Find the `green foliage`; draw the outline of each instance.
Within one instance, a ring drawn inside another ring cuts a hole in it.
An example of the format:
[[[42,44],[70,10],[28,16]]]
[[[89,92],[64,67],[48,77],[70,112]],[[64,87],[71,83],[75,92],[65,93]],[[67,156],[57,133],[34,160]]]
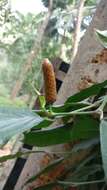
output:
[[[64,9],[65,9],[67,5],[71,2],[73,1],[71,0],[65,0],[67,1],[61,0],[54,0],[53,3],[53,9],[59,8]],[[48,7],[49,5],[49,0],[42,0],[43,3],[45,7]]]
[[[72,185],[80,187],[95,183],[99,184],[100,182],[101,184],[105,182],[102,164],[101,158],[101,154],[99,148],[99,143],[101,143],[102,160],[103,160],[105,175],[106,175],[106,140],[106,121],[101,119],[106,115],[104,107],[107,105],[107,97],[105,93],[106,89],[107,81],[92,86],[83,91],[68,98],[68,99],[63,106],[61,105],[54,106],[50,109],[44,107],[44,99],[42,105],[43,109],[33,112],[25,109],[23,110],[12,108],[0,108],[0,138],[2,143],[9,139],[13,135],[24,132],[24,142],[31,145],[36,146],[47,146],[64,143],[71,142],[73,143],[78,142],[70,151],[63,153],[65,155],[59,159],[57,159],[42,170],[36,175],[30,178],[27,183],[31,182],[43,175],[47,174],[55,168],[61,164],[65,164],[66,160],[72,159],[72,156],[76,156],[81,154],[85,151],[91,152],[82,160],[78,161],[72,165],[72,162],[66,165],[65,173],[61,173],[58,179],[48,183],[45,186],[36,188],[37,189],[54,187],[57,185],[61,186],[68,187]],[[13,155],[5,156],[0,158],[1,162],[2,162],[8,159],[12,159],[23,155],[27,155],[35,151],[28,151],[27,153],[19,152]],[[56,126],[56,128],[50,128],[50,125],[59,118],[66,119],[66,123],[62,126]],[[75,106],[72,108],[74,100],[76,107]],[[33,131],[28,131],[31,127]],[[70,176],[71,172],[73,172],[71,178]],[[66,174],[66,178],[62,177]],[[99,174],[99,178],[95,177]],[[95,98],[89,99],[94,96]],[[80,99],[76,98],[80,96]],[[69,110],[67,108],[69,104]],[[88,97],[86,94],[87,91]]]
[[[106,49],[107,47],[107,31],[106,30],[104,31],[96,30],[96,32],[97,36],[101,43]]]
[[[89,88],[87,88],[82,91],[78,93],[73,96],[69,97],[66,102],[67,103],[74,102],[78,102],[83,100],[87,98],[96,94],[100,94],[99,93],[104,86],[105,88],[107,84],[107,80],[101,83],[97,84],[96,84],[92,86]]]
[[[7,1],[2,0],[0,5],[3,10],[7,10],[8,14],[6,12],[6,20],[4,15],[2,18],[6,21],[3,21],[3,29],[0,34],[0,49],[3,50],[2,56],[7,58],[0,61],[0,65],[5,65],[0,71],[0,84],[4,84],[4,88],[8,90],[8,95],[10,95],[14,85],[19,76],[20,73],[27,59],[35,40],[38,35],[37,33],[37,29],[40,25],[44,18],[46,14],[45,12],[40,13],[36,15],[30,13],[26,15],[24,15],[18,12],[11,12],[10,8],[11,8]],[[53,3],[54,7],[52,16],[46,29],[44,39],[42,43],[42,47],[41,50],[32,64],[32,68],[27,75],[24,83],[20,92],[20,95],[31,93],[30,94],[35,97],[35,93],[30,83],[34,83],[39,90],[42,82],[41,78],[41,63],[43,58],[47,57],[52,60],[54,58],[59,56],[66,61],[69,61],[71,57],[71,52],[73,39],[73,35],[75,28],[75,21],[77,16],[76,13],[75,6],[79,2],[74,0],[60,1],[55,1]],[[92,17],[93,10],[91,14],[91,2],[88,9],[90,10],[86,9],[84,15],[84,20],[88,16]],[[65,56],[61,55],[61,50],[63,45],[66,47],[65,52]],[[83,22],[82,27],[82,32],[87,27]],[[44,0],[43,3],[48,7],[48,0]],[[87,19],[87,22],[89,22],[90,19]],[[74,11],[72,10],[74,5]]]
[[[34,131],[27,134],[25,136],[24,142],[27,144],[43,147],[43,146],[47,146],[52,145],[59,144],[76,141],[77,140],[82,140],[92,138],[96,136],[98,136],[99,132],[99,126],[98,122],[91,117],[85,116],[79,116],[81,117],[76,117],[73,123],[67,124],[64,126],[58,127],[57,125],[55,129],[50,129],[34,132]]]
[[[39,95],[39,99],[40,103],[42,109],[44,109],[46,105],[46,101],[44,96],[43,95]]]
[[[72,172],[72,176],[70,180],[70,174],[65,181],[60,180],[63,179],[63,172],[60,177],[61,178],[56,178],[58,179],[53,182],[46,184],[48,185],[44,185],[35,189],[42,189],[46,188],[55,187],[55,185],[58,185],[62,187],[76,184],[75,185],[79,186],[79,184],[83,186],[85,183],[85,185],[89,185],[91,183],[100,183],[105,180],[90,181],[84,181],[87,180],[88,178],[92,173],[95,174],[100,171],[102,171],[102,169],[101,165],[95,164],[93,164],[93,171],[92,168],[92,164],[94,160],[95,159],[96,159],[96,153],[91,154],[93,155],[89,155],[86,159],[81,161],[78,165],[74,171],[72,169],[78,164],[71,166],[66,166],[66,175],[68,170],[68,173]],[[72,152],[65,152],[65,156],[62,157],[54,160],[49,165],[45,167],[39,172],[35,175],[30,178],[25,184],[32,182],[39,178],[42,175],[46,175],[53,170],[58,167],[65,162],[70,159],[72,159],[72,155],[73,156],[78,153],[79,155],[82,149],[83,150],[88,149],[94,147],[98,142],[96,138],[95,140],[87,141],[84,142],[77,145],[74,145],[74,148],[70,151]],[[13,155],[5,156],[1,158],[0,159],[1,163],[2,162],[8,159],[12,159],[16,157],[20,157],[22,155],[28,155],[31,153],[37,153],[41,151],[29,151],[27,152],[19,152]],[[83,181],[85,182],[81,182],[81,180],[85,180]],[[91,164],[89,167],[89,163],[91,163]],[[61,153],[64,154],[64,152]],[[96,160],[94,161],[96,162]],[[88,167],[87,165],[88,163]],[[79,179],[78,177],[79,175]]]
[[[10,98],[4,96],[0,96],[0,106],[4,107],[2,106],[8,107],[6,106],[19,107],[26,107],[26,105],[23,101],[18,98],[17,98],[13,101],[14,100],[10,100]]]
[[[103,167],[105,172],[105,177],[107,181],[107,154],[106,147],[107,131],[107,123],[106,118],[102,120],[101,119],[100,127],[100,136],[101,150],[103,163]],[[96,34],[98,38],[104,47],[107,48],[107,31],[96,30]],[[100,109],[104,109],[105,106],[107,102],[107,98],[105,96],[105,99],[102,105],[101,107],[100,105]],[[102,114],[101,118],[104,116]]]
[[[70,0],[72,1],[64,1],[65,6],[61,9],[60,5],[60,1],[53,1],[53,6],[55,6],[57,7],[53,10],[53,14],[47,26],[45,35],[49,37],[54,39],[54,41],[53,46],[55,43],[55,45],[54,52],[58,46],[59,50],[64,44],[65,46],[65,56],[61,55],[59,56],[63,56],[61,58],[69,62],[71,58],[73,39],[76,24],[77,14],[77,10],[75,7],[78,6],[79,1],[75,0],[74,1]],[[92,18],[93,14],[95,10],[95,5],[98,3],[86,1],[88,2],[85,4],[85,8],[83,14],[84,15],[83,20],[81,26],[81,34],[80,36],[82,37],[84,33]],[[42,1],[45,2],[47,4],[48,1],[46,0],[47,1]],[[60,45],[59,47],[58,45],[58,41]],[[61,1],[62,3],[64,2],[62,1]],[[59,3],[59,5],[56,4]],[[50,51],[52,50],[50,49],[49,49]],[[74,7],[74,10],[73,8]],[[59,53],[60,55],[60,52]]]
[[[31,112],[30,110],[24,109],[21,110],[17,108],[16,110],[16,108],[6,107],[0,107],[0,144],[4,144],[5,143],[14,135],[19,134],[31,128],[35,125],[39,123],[43,120],[40,116],[36,114]]]
[[[37,15],[30,14],[30,13],[25,16],[18,12],[11,14],[9,23],[5,23],[3,33],[1,33],[1,46],[3,50],[5,50],[3,54],[3,57],[7,56],[6,62],[6,66],[2,68],[2,70],[0,74],[0,81],[8,90],[10,95],[12,89],[15,84],[15,82],[18,78],[23,66],[26,62],[28,56],[34,43],[35,39],[37,35],[37,29],[40,24],[43,20],[44,13],[41,13],[36,16]],[[33,91],[30,83],[34,80],[36,80],[37,86],[38,88],[38,85],[40,89],[41,80],[39,80],[41,75],[41,73],[36,71],[40,71],[40,65],[42,58],[42,56],[41,51],[33,63],[32,69],[29,73],[24,84],[22,89],[21,94],[28,94],[28,93]],[[38,76],[34,77],[36,72],[36,74],[37,75],[38,72]],[[8,63],[8,68],[7,66]]]
[[[72,160],[73,156],[82,155],[82,152],[89,151],[89,153],[82,161],[78,161],[75,163],[66,165],[65,173],[61,173],[58,179],[53,180],[52,183],[48,183],[42,187],[35,188],[37,189],[49,189],[55,187],[56,184],[66,189],[71,185],[76,186],[81,190],[81,188],[87,185],[87,189],[89,189],[89,184],[105,183],[105,176],[107,179],[107,167],[106,134],[106,114],[105,107],[107,103],[107,97],[105,93],[106,91],[107,81],[94,85],[68,98],[64,105],[51,106],[51,108],[46,108],[45,103],[45,97],[40,98],[41,104],[41,110],[32,111],[25,109],[19,109],[6,107],[7,104],[14,106],[15,103],[19,107],[23,104],[18,99],[13,102],[8,98],[15,81],[17,79],[23,65],[24,65],[30,51],[37,35],[37,29],[43,20],[45,13],[41,13],[37,15],[29,14],[25,16],[17,12],[15,13],[8,14],[9,20],[5,19],[4,26],[4,31],[0,37],[1,42],[0,47],[5,51],[4,55],[7,55],[6,65],[8,61],[8,68],[7,66],[1,69],[0,77],[0,81],[2,92],[0,99],[0,104],[4,106],[0,108],[0,142],[2,146],[7,141],[14,135],[25,132],[23,142],[35,146],[39,146],[41,147],[48,146],[70,142],[74,143],[77,142],[73,149],[67,152],[63,152],[64,156],[52,163],[42,170],[35,176],[28,180],[29,183],[58,166],[68,159]],[[60,54],[61,44],[62,43],[71,48],[71,33],[73,34],[75,27],[76,12],[66,7],[71,4],[75,6],[78,2],[76,1],[68,0],[66,1],[54,1],[53,14],[46,30],[40,53],[37,56],[32,65],[32,69],[29,73],[21,91],[20,94],[24,94],[29,92],[34,93],[31,83],[39,89],[41,81],[41,62],[44,57],[53,58]],[[36,152],[34,151],[30,151],[28,152],[19,152],[13,155],[10,155],[0,158],[1,162],[18,157]],[[96,32],[105,48],[106,46],[106,32],[97,30]],[[55,128],[50,127],[53,122],[59,120],[60,118],[64,124]],[[98,2],[94,0],[87,0],[85,5],[92,6]],[[92,13],[86,10],[84,16],[84,18],[89,15],[92,17]],[[44,6],[48,6],[48,0],[43,0]],[[86,29],[83,22],[82,30]],[[99,144],[101,144],[101,153],[100,151]],[[3,87],[2,84],[6,84]]]
[[[9,21],[8,18],[9,20],[10,10],[9,4],[8,0],[1,0],[0,3],[0,25],[1,27],[4,23]]]
[[[97,4],[98,0],[86,0],[85,4],[88,6],[92,6]]]

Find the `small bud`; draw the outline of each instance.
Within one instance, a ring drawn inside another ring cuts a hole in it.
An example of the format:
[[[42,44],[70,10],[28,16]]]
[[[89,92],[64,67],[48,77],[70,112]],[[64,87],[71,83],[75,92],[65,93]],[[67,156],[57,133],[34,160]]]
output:
[[[45,94],[46,102],[47,104],[51,104],[55,102],[56,98],[56,93],[57,95],[56,88],[56,84],[55,75],[54,71],[53,66],[49,61],[50,60],[46,59],[43,61],[42,67],[43,71],[44,81]]]

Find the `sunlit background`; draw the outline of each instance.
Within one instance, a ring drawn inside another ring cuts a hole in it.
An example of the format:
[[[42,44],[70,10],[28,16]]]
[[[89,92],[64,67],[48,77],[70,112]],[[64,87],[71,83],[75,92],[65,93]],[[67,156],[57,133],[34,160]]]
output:
[[[43,5],[41,1],[42,0],[11,0],[11,4],[12,10],[16,11],[14,10],[16,10],[24,14],[28,13],[29,12],[35,13],[36,14],[42,11],[45,11],[46,9]]]

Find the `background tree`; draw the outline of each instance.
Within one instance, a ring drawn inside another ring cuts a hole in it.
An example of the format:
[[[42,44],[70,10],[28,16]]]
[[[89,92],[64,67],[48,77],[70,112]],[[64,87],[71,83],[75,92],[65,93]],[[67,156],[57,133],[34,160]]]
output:
[[[52,59],[55,57],[59,57],[66,61],[66,62],[70,62],[72,56],[74,41],[75,26],[76,26],[78,7],[79,1],[75,0],[76,1],[54,1],[53,3],[52,14],[50,18],[46,28],[45,28],[41,47],[38,54],[36,55],[36,59],[33,59],[31,66],[24,79],[20,88],[20,91],[15,85],[16,81],[19,81],[19,77],[21,72],[25,69],[25,63],[29,56],[29,52],[31,52],[35,39],[38,39],[38,28],[44,20],[46,12],[39,13],[38,15],[30,14],[24,15],[18,12],[12,12],[10,7],[6,1],[2,0],[2,9],[4,9],[6,5],[8,12],[8,19],[4,19],[4,16],[1,17],[6,21],[3,21],[0,30],[1,30],[0,35],[0,54],[2,58],[0,62],[1,69],[0,78],[0,83],[2,87],[3,97],[5,93],[8,98],[11,93],[11,99],[16,96],[14,92],[19,90],[17,97],[20,97],[26,95],[29,97],[30,101],[35,94],[31,84],[33,83],[39,89],[42,83],[41,76],[41,62],[44,57],[49,57],[47,58]],[[96,8],[97,0],[86,0],[83,11],[83,17],[81,25],[80,38],[83,36],[91,20]],[[49,1],[45,0],[43,3],[47,8]]]

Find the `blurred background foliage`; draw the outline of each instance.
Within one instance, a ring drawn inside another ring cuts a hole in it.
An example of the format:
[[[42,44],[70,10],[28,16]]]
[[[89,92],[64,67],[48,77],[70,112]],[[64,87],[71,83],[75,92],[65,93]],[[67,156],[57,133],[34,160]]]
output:
[[[41,74],[41,63],[44,58],[47,57],[52,60],[58,57],[69,63],[72,53],[74,35],[77,18],[77,13],[79,0],[53,0],[53,6],[52,15],[46,28],[45,33],[39,53],[36,57],[32,64],[32,69],[28,73],[21,89],[18,97],[14,101],[10,99],[11,94],[13,87],[18,79],[20,73],[26,61],[31,50],[35,40],[38,36],[38,28],[43,21],[46,14],[46,11],[35,14],[33,13],[23,14],[17,11],[13,11],[11,8],[11,1],[7,0],[1,0],[0,3],[0,104],[9,104],[17,106],[23,106],[30,105],[32,100],[35,96],[34,90],[31,84],[34,83],[37,89],[40,89],[42,83]],[[92,17],[96,9],[96,7],[100,0],[86,0],[84,9],[83,13],[83,17],[81,27],[81,39],[84,34],[92,19]],[[44,6],[47,8],[49,4],[49,0],[42,0]]]

